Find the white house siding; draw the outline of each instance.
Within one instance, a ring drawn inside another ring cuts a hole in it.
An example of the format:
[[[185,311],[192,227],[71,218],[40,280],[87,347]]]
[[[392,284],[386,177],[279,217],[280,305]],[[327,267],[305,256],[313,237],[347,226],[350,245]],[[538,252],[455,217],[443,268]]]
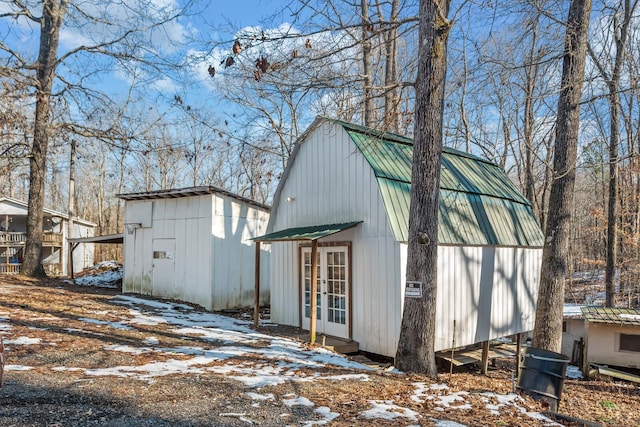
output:
[[[268,222],[269,212],[226,195],[214,193],[173,198],[160,198],[149,200],[127,200],[125,208],[125,221],[131,231],[125,229],[125,270],[123,288],[124,292],[132,292],[191,302],[212,310],[252,306],[255,274],[255,246],[250,239],[264,233]],[[171,260],[153,260],[153,252],[158,249],[171,251]],[[269,295],[269,277],[261,282],[261,302],[267,303]],[[262,271],[269,272],[269,249],[263,248],[261,258]],[[161,263],[169,266],[170,271],[158,271]],[[154,278],[154,261],[156,272],[160,277]]]
[[[125,274],[123,288],[124,292],[133,292],[183,300],[199,304],[207,308],[211,307],[210,274],[210,261],[211,211],[212,207],[210,195],[197,196],[169,199],[162,199],[126,202],[125,224],[141,224],[140,228],[134,228],[131,234],[125,229]],[[172,255],[175,264],[173,287],[154,288],[153,271],[153,251],[154,239],[174,239],[175,249]],[[151,207],[151,227],[144,227],[148,223],[149,207]]]
[[[212,237],[212,306],[213,310],[228,308],[248,307],[253,305],[254,301],[255,266],[255,244],[249,239],[265,234],[268,223],[269,213],[225,195],[213,194]],[[269,283],[269,261],[270,253],[268,247],[262,247],[260,260],[263,279],[260,288],[260,299],[262,304],[268,303],[270,290]]]
[[[94,243],[79,243],[73,251],[73,258],[74,264],[73,268],[76,273],[81,271],[94,265]],[[93,226],[89,226],[85,224],[74,221],[71,239],[72,238],[94,237],[94,231]],[[68,270],[68,250],[64,250],[63,253],[62,267],[63,265],[63,274],[69,274]],[[68,220],[64,220],[62,224],[63,242],[67,242],[68,230]]]
[[[537,289],[542,250],[538,249],[500,247],[438,246],[438,283],[436,307],[436,351],[468,345],[531,330],[534,325],[537,294],[531,294],[530,289]],[[407,245],[402,243],[400,262],[406,264]],[[404,285],[405,280],[404,271],[400,279]],[[397,345],[398,333],[393,348]]]
[[[573,354],[574,342],[585,338],[585,320],[582,318],[564,318],[564,330],[562,335],[561,354],[571,358]]]
[[[619,334],[640,335],[640,326],[587,322],[587,347],[586,358],[588,363],[592,363],[623,367],[640,368],[640,353],[636,352],[624,351],[619,350]]]
[[[279,200],[273,201],[278,210],[270,232],[293,227],[349,222],[362,220],[363,224],[321,240],[320,243],[331,241],[352,241],[351,253],[352,267],[352,317],[353,339],[358,341],[362,350],[388,355],[391,347],[395,353],[395,337],[400,327],[400,285],[398,278],[401,273],[399,244],[394,241],[374,175],[369,165],[342,128],[326,121],[301,145],[279,194]],[[273,320],[277,323],[295,325],[299,324],[299,292],[298,242],[273,242],[272,246],[271,299]]]

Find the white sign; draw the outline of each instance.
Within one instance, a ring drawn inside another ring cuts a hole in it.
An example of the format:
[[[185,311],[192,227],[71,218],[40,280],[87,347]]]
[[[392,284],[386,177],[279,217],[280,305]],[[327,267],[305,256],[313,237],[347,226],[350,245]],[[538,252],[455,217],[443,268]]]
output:
[[[407,281],[406,283],[405,290],[405,297],[412,298],[422,298],[422,282],[411,281]]]

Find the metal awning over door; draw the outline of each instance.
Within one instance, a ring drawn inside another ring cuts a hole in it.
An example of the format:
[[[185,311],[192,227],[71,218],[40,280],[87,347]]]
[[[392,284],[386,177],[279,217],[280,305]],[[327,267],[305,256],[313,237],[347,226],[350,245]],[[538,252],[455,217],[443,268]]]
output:
[[[257,242],[292,241],[307,240],[313,241],[354,227],[363,222],[361,220],[353,222],[334,224],[306,226],[290,228],[270,233],[251,239]]]

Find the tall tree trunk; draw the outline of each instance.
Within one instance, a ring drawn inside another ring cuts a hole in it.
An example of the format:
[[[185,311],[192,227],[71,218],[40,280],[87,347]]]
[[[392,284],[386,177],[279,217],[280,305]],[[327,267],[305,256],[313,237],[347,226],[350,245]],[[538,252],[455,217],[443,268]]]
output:
[[[580,102],[584,78],[591,0],[571,0],[567,25],[560,95],[558,103],[558,110],[554,156],[554,180],[551,187],[550,206],[545,233],[545,245],[543,251],[542,268],[532,346],[559,352],[562,339],[562,328],[565,280],[568,273],[569,238],[570,234],[571,212],[574,196],[580,109]]]
[[[393,0],[391,3],[391,12],[388,27],[389,27],[385,34],[385,75],[384,100],[385,104],[384,117],[384,130],[398,133],[400,128],[399,111],[399,97],[397,65],[397,46],[398,28],[399,0]],[[383,14],[381,6],[378,0],[379,15],[382,21]]]
[[[615,285],[615,274],[618,251],[618,235],[617,231],[618,209],[618,187],[619,135],[620,101],[619,88],[622,68],[626,47],[628,31],[637,3],[635,0],[632,6],[630,0],[623,0],[623,20],[620,24],[616,16],[613,17],[613,30],[615,41],[615,53],[614,66],[610,78],[607,78],[607,73],[598,61],[595,62],[602,76],[607,82],[610,113],[609,169],[607,228],[607,253],[605,275],[605,306],[614,307]]]
[[[46,276],[41,260],[43,232],[43,215],[45,196],[45,182],[47,153],[51,128],[50,120],[51,102],[51,94],[56,65],[60,30],[66,9],[67,0],[43,0],[43,9],[40,21],[41,28],[39,52],[36,73],[36,100],[34,130],[30,162],[29,195],[28,199],[27,238],[24,257],[21,272],[25,275],[35,277],[42,277]]]
[[[369,15],[368,0],[361,0],[362,28],[362,54],[363,74],[362,78],[364,102],[363,109],[363,120],[365,126],[371,127],[375,126],[374,119],[373,76],[372,77],[371,54],[371,41],[369,33],[373,30]]]
[[[448,16],[450,0],[421,0],[420,5],[418,73],[416,83],[416,95],[412,181],[406,280],[422,283],[422,298],[405,298],[403,315],[395,365],[399,370],[423,373],[432,377],[437,375],[434,351],[436,310],[439,188],[442,145],[445,79],[447,62],[447,41],[451,26]]]

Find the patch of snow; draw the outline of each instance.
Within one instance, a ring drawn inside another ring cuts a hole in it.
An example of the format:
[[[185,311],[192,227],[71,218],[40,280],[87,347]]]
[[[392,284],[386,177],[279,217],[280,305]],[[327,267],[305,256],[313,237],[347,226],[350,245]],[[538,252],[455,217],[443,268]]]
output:
[[[304,427],[310,427],[318,425],[325,425],[329,423],[340,416],[340,414],[332,411],[327,406],[323,406],[314,410],[314,412],[319,414],[324,418],[321,420],[308,421],[303,424]]]
[[[271,393],[266,394],[262,394],[251,392],[246,392],[245,394],[249,397],[254,400],[274,400],[275,398],[273,394]]]
[[[468,426],[452,421],[444,420],[440,420],[431,418],[430,421],[431,421],[435,423],[435,427],[466,427]]]
[[[19,365],[5,365],[4,368],[5,371],[27,371],[33,369],[33,368],[29,366]]]
[[[284,399],[282,403],[289,407],[298,406],[303,406],[312,407],[316,405],[308,399],[304,397],[300,396],[290,399]]]
[[[577,304],[564,304],[563,307],[563,317],[566,318],[582,318],[583,316],[581,309],[585,305]]]
[[[152,346],[153,345],[159,345],[159,343],[160,343],[158,339],[154,337],[149,337],[142,341],[143,344]]]
[[[26,337],[22,336],[14,339],[4,340],[5,345],[33,345],[42,343],[40,338],[34,338]]]
[[[388,420],[393,420],[397,418],[406,418],[412,421],[417,421],[418,413],[408,408],[401,407],[392,403],[394,401],[382,401],[370,400],[369,402],[373,408],[360,413],[366,418],[372,419],[376,418]]]
[[[446,408],[459,409],[471,409],[471,404],[467,403],[464,397],[470,394],[466,391],[457,392],[445,395],[441,395],[436,398],[435,403],[442,406]],[[460,405],[451,405],[456,402],[465,402]]]
[[[572,365],[568,365],[566,373],[566,377],[572,379],[580,379],[584,378],[583,375],[582,371],[577,367]]]
[[[111,322],[90,318],[79,318],[78,320],[82,321],[86,323],[94,324],[99,325],[105,325],[111,327],[115,329],[124,330],[129,330],[133,329],[132,327],[125,324],[121,322]]]
[[[631,314],[623,313],[618,315],[621,318],[630,320],[635,321],[640,321],[640,315],[638,314]]]
[[[148,353],[154,351],[150,348],[141,347],[143,348],[134,347],[126,345],[109,345],[102,348],[108,351],[115,351],[133,354],[139,354]]]

